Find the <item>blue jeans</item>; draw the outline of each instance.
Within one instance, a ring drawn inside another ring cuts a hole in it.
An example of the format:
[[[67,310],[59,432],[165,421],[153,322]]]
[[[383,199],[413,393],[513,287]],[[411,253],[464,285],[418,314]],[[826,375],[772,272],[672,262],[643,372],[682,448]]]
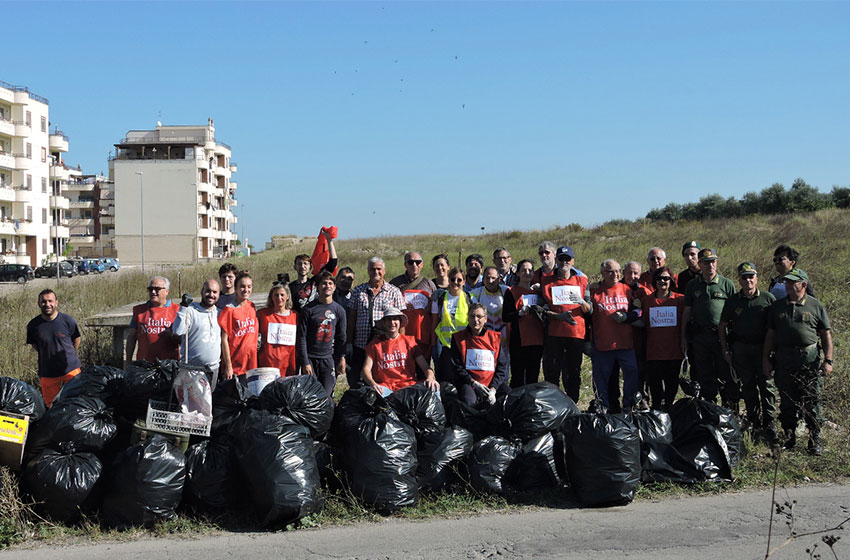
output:
[[[603,351],[594,349],[592,357],[592,371],[598,397],[606,408],[610,407],[608,388],[608,383],[614,368],[614,364],[618,362],[623,374],[623,411],[627,412],[634,404],[634,396],[638,389],[638,370],[635,354],[632,349]]]

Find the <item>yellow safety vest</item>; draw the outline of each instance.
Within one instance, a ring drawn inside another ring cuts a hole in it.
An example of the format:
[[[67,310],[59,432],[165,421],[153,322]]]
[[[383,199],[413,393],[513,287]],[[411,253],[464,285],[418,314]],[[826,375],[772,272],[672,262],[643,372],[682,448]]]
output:
[[[439,340],[443,347],[451,347],[451,338],[454,333],[460,331],[468,325],[468,309],[469,303],[467,294],[463,292],[459,295],[457,309],[453,318],[448,309],[448,301],[449,293],[445,292],[443,296],[442,306],[440,316],[440,321],[435,328],[435,332]]]

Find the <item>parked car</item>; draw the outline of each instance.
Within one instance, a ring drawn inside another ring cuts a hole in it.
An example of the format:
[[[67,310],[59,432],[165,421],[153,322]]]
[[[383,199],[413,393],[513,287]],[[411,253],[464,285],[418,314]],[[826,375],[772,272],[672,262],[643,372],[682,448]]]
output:
[[[31,266],[20,264],[2,264],[0,267],[0,282],[16,282],[20,284],[23,284],[34,278],[34,272]]]
[[[103,264],[105,269],[115,273],[120,267],[120,264],[118,258],[105,257],[100,259]]]
[[[90,273],[102,273],[105,271],[105,267],[100,259],[85,259]]]
[[[34,274],[35,278],[45,277],[49,278],[57,276],[56,263],[51,263],[34,269]],[[74,266],[69,262],[63,261],[59,263],[60,267],[60,276],[71,277],[77,274]]]
[[[71,263],[74,267],[77,274],[83,275],[88,274],[89,270],[88,264],[85,259],[79,258],[71,258],[65,261]]]

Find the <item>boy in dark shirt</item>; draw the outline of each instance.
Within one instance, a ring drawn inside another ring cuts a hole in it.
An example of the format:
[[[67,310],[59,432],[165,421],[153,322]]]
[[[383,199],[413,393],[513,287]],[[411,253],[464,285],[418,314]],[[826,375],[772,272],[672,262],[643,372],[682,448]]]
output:
[[[330,272],[324,270],[315,277],[318,286],[316,299],[306,304],[299,314],[297,341],[297,362],[306,374],[315,375],[324,386],[329,396],[332,396],[336,381],[336,375],[345,374],[345,356],[347,321],[345,309],[333,300],[333,295],[336,288],[336,280]]]

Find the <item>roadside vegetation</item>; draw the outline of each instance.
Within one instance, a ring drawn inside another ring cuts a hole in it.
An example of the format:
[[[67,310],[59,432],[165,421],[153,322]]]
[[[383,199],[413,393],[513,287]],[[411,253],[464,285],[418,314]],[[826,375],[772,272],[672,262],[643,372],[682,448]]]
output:
[[[454,266],[471,253],[481,253],[489,265],[494,248],[507,247],[515,263],[526,257],[537,261],[537,245],[544,240],[570,245],[576,252],[576,265],[594,281],[599,279],[599,264],[607,258],[645,262],[647,249],[658,245],[668,252],[668,264],[677,272],[684,268],[679,252],[684,241],[695,240],[718,251],[720,273],[733,279],[735,267],[742,261],[752,261],[760,272],[760,286],[764,289],[773,272],[772,252],[779,243],[789,243],[801,253],[800,267],[806,270],[831,319],[835,344],[835,371],[824,384],[824,413],[828,422],[823,434],[827,449],[821,457],[810,457],[803,451],[782,454],[777,476],[778,485],[846,481],[850,473],[850,372],[846,366],[850,309],[845,270],[850,269],[850,255],[845,248],[850,235],[850,210],[832,207],[814,212],[719,218],[701,221],[616,220],[590,229],[574,224],[542,230],[500,232],[474,236],[455,236],[442,234],[337,240],[340,265],[354,268],[357,285],[365,280],[366,260],[376,254],[386,259],[388,279],[403,272],[402,257],[406,250],[420,251],[429,266],[433,255],[445,252]],[[149,530],[114,532],[102,529],[97,519],[88,519],[75,527],[59,526],[35,517],[18,490],[12,474],[4,467],[0,471],[0,548],[16,542],[62,541],[83,538],[127,539],[143,535],[198,535],[225,530],[246,530],[252,528],[250,517],[232,515],[214,519],[187,514]],[[151,268],[146,275],[132,270],[90,278],[63,279],[57,289],[61,310],[76,317],[82,329],[81,357],[84,363],[110,363],[111,331],[84,327],[86,318],[116,307],[143,300],[146,277],[154,272]],[[36,298],[40,286],[11,287],[0,299],[0,374],[37,383],[35,353],[25,345],[25,324],[38,313]],[[488,511],[542,506],[567,508],[571,502],[567,491],[508,499],[466,491],[459,494],[424,496],[419,504],[396,515],[416,520],[433,516],[460,516]],[[642,486],[636,499],[656,499],[669,496],[724,492],[772,485],[776,459],[768,448],[747,439],[746,452],[733,483],[684,486],[665,484]],[[234,260],[238,267],[252,271],[256,293],[263,293],[281,272],[294,276],[292,264],[295,254],[312,252],[314,240],[308,239],[284,248]],[[379,518],[343,492],[328,492],[324,510],[299,522],[298,527],[314,527]],[[158,269],[172,281],[171,297],[179,299],[181,291],[197,294],[205,278],[215,277],[219,262],[188,267]],[[585,409],[591,397],[589,359],[584,367],[581,407]]]

